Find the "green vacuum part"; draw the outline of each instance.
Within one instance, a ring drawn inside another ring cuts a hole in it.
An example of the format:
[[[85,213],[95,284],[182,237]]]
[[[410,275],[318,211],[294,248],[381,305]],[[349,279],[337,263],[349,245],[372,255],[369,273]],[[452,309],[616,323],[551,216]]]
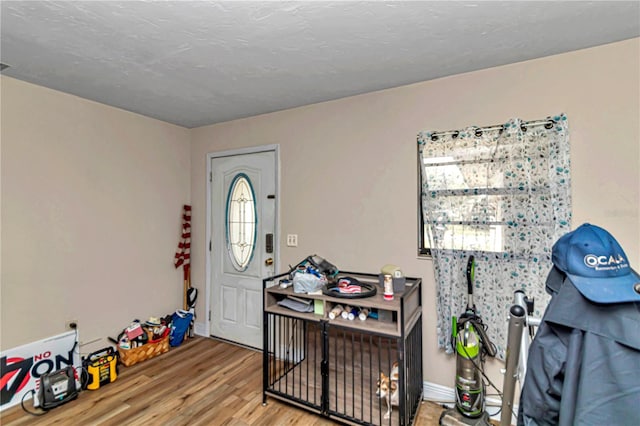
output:
[[[456,339],[456,350],[458,354],[463,356],[463,357],[475,359],[479,353],[480,349],[480,345],[478,337],[473,325],[466,323],[464,333],[461,337]]]
[[[466,265],[467,303],[466,309],[459,319],[454,319],[453,325],[456,356],[456,408],[464,417],[473,418],[483,417],[485,407],[484,386],[482,379],[482,362],[481,355],[483,342],[478,327],[482,327],[481,319],[477,315],[473,297],[475,274],[475,256],[470,256]]]
[[[490,426],[489,417],[485,410],[484,387],[479,367],[481,362],[480,357],[481,341],[472,323],[462,317],[460,322],[465,325],[459,325],[457,317],[452,317],[453,340],[456,348],[456,407],[444,411],[439,420],[440,426]]]
[[[466,321],[461,329],[457,330],[456,345],[456,405],[459,411],[465,416],[474,418],[482,415],[484,411],[484,387],[480,367],[481,362],[480,357],[481,343],[474,327],[470,321]]]

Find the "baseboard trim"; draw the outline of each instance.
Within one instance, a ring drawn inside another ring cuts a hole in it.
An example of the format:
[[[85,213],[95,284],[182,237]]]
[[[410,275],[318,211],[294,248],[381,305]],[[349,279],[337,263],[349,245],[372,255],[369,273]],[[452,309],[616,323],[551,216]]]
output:
[[[208,337],[209,337],[206,331],[206,324],[203,322],[195,322],[194,325],[194,333],[199,336]]]
[[[423,384],[423,399],[432,402],[451,408],[455,406],[455,389],[435,383],[425,381]],[[500,421],[500,413],[501,399],[494,397],[488,397],[486,400],[486,410],[489,414],[492,420]],[[512,415],[511,423],[516,425],[517,421],[515,416]],[[514,404],[514,412],[518,412],[518,406]]]
[[[453,407],[455,403],[455,390],[446,386],[440,385],[432,382],[428,382],[424,381],[423,384],[423,399],[426,400],[437,403],[442,404],[448,407]]]

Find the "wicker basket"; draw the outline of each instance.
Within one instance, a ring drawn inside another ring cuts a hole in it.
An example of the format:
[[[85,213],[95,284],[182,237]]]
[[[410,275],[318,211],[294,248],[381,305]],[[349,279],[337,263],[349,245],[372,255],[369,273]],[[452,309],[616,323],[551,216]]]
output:
[[[165,353],[169,351],[169,337],[168,335],[157,341],[148,343],[136,348],[130,349],[123,349],[118,347],[120,362],[124,365],[128,367],[141,362]]]

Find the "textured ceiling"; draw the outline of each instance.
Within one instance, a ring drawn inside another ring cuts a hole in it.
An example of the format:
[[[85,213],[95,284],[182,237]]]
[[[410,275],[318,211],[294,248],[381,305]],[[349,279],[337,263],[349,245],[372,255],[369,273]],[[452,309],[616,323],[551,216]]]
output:
[[[640,2],[526,1],[477,2],[462,1],[396,2],[244,2],[188,1],[148,2],[126,1],[1,1],[1,62],[10,66],[2,74],[190,128],[304,105],[608,43],[640,36]]]

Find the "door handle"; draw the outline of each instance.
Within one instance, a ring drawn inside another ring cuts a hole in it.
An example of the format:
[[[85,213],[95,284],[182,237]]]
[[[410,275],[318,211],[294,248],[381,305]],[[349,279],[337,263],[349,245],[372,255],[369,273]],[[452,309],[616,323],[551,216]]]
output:
[[[273,258],[269,258],[265,260],[265,264],[266,266],[270,266],[273,265],[274,261]]]

